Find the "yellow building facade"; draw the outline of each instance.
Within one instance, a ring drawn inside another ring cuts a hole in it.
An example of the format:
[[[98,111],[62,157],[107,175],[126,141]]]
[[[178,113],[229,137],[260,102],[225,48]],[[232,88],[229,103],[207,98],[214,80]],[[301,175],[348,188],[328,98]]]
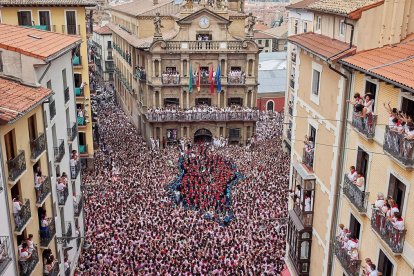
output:
[[[91,106],[90,103],[90,96],[91,90],[89,84],[89,65],[94,66],[89,62],[88,53],[88,37],[92,35],[92,21],[87,21],[86,18],[91,16],[89,8],[96,5],[94,1],[69,1],[65,0],[61,1],[49,1],[47,5],[42,1],[19,1],[18,5],[8,1],[0,1],[1,8],[0,13],[1,23],[14,25],[31,26],[38,29],[72,35],[79,35],[82,39],[82,43],[78,49],[74,51],[73,67],[75,84],[76,105],[78,110],[82,110],[84,114],[84,118],[79,118],[78,122],[80,145],[80,157],[86,160],[88,167],[93,165],[93,157],[94,153]],[[84,87],[80,85],[86,83]]]

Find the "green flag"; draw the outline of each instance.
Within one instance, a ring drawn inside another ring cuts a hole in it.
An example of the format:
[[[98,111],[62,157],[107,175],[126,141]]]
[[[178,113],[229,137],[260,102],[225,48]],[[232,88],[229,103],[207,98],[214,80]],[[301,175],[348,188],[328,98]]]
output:
[[[192,93],[193,89],[193,77],[192,66],[190,62],[189,77],[189,81],[188,88],[190,93]]]

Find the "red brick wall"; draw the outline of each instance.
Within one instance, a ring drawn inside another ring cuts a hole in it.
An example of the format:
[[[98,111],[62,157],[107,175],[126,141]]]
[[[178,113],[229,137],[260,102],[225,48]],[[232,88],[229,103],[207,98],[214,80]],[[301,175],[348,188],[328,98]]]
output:
[[[274,111],[280,112],[283,110],[284,106],[284,97],[263,97],[259,98],[258,96],[257,101],[257,107],[258,107],[260,111],[265,111],[267,106],[267,104],[269,101],[273,101],[274,103]]]

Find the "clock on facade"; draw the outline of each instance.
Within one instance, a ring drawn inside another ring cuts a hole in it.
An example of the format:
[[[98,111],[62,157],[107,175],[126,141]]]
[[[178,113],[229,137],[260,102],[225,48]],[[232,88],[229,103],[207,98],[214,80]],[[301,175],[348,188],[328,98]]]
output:
[[[210,23],[209,18],[204,16],[202,17],[201,17],[199,21],[199,25],[201,28],[205,28],[209,27]]]

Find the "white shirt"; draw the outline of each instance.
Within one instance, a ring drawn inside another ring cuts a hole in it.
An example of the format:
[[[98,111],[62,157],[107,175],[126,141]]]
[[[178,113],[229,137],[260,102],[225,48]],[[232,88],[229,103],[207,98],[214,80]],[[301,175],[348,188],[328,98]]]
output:
[[[382,199],[377,199],[375,202],[375,207],[378,208],[378,209],[383,207],[384,205],[384,200]]]
[[[21,209],[20,203],[18,201],[14,201],[16,202],[13,202],[13,213],[15,214],[19,213],[19,212]]]
[[[57,190],[59,191],[63,191],[66,187],[64,183],[58,183],[57,186]]]
[[[354,181],[357,179],[357,173],[356,169],[353,173],[350,171],[347,176],[348,176],[348,179],[353,182]]]

